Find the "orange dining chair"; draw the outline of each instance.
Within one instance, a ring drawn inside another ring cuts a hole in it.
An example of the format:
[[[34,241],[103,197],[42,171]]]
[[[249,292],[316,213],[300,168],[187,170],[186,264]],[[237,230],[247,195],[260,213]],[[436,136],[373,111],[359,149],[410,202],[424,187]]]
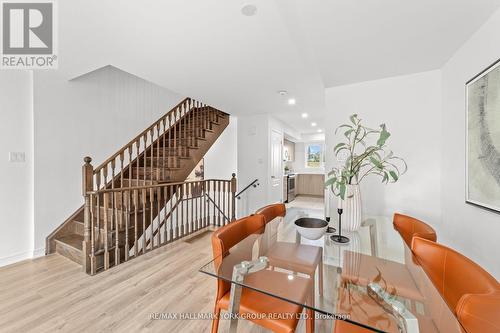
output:
[[[437,236],[435,231],[432,227],[425,223],[419,220],[409,216],[397,213],[394,213],[393,224],[394,228],[398,231],[405,242],[411,249],[411,244],[413,237],[417,236],[423,238],[436,242],[437,240]]]
[[[251,289],[243,287],[240,299],[239,313],[255,323],[274,332],[281,333],[288,333],[295,332],[303,307]],[[215,231],[212,236],[212,246],[216,271],[222,270],[223,258],[229,255],[240,255],[237,248],[233,250],[237,244],[254,235],[258,236],[265,225],[264,215],[252,215],[233,222]],[[310,297],[310,280],[302,278],[288,279],[287,274],[269,270],[263,270],[246,276],[245,282],[257,288],[261,284],[263,290],[280,290],[287,295],[281,295],[303,302]],[[218,332],[220,312],[229,308],[231,284],[223,279],[218,279],[213,321],[212,322],[212,333]],[[306,322],[306,332],[312,333],[312,312],[308,310],[308,318]],[[243,256],[234,262],[252,259],[248,253],[242,252]]]
[[[412,250],[420,264],[457,318],[469,333],[481,332],[480,333],[500,332],[500,285],[498,281],[480,266],[465,256],[445,246],[423,238],[415,237],[412,243]]]
[[[315,281],[316,273],[318,269],[318,285],[320,296],[323,292],[323,247],[285,242],[275,242],[269,249],[266,254],[269,260],[270,266],[283,267],[289,268],[297,272],[309,275],[313,281]],[[259,214],[265,216],[265,224],[269,223],[278,217],[284,217],[286,214],[286,206],[282,203],[278,204],[272,204],[258,209],[255,214]]]

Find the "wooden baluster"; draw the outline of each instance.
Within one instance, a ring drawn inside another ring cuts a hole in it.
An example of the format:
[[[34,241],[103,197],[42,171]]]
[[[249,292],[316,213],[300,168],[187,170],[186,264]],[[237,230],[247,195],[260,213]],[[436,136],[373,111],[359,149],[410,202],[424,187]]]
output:
[[[163,217],[164,223],[164,235],[163,244],[166,244],[168,241],[168,236],[167,232],[168,222],[167,205],[168,201],[168,192],[169,186],[167,186],[163,188],[163,193],[164,201],[163,205],[164,219]],[[171,210],[170,209],[169,214],[172,214]]]
[[[150,238],[151,250],[154,249],[154,233],[153,235],[154,227],[154,188],[150,188],[149,190],[149,194],[150,214]]]
[[[130,187],[132,186],[133,168],[132,160],[134,143],[132,143],[128,148],[129,158],[128,171],[129,181],[127,186],[125,187]]]
[[[181,129],[183,129],[184,134],[184,138],[182,140],[181,138],[181,143],[184,140],[188,140],[187,137],[187,106],[184,110],[184,115],[182,121],[183,119],[183,125]],[[183,152],[183,156],[185,156],[185,152]],[[187,145],[187,142],[186,143]],[[182,146],[182,143],[181,144]]]
[[[149,132],[151,140],[150,143],[150,152],[151,162],[153,162],[155,156],[154,153],[154,132],[152,128]],[[153,163],[151,163],[150,166],[150,172],[148,173],[151,180],[151,181],[158,180],[155,176],[155,172],[153,167]]]
[[[95,195],[90,195],[90,228],[91,238],[90,263],[90,274],[92,275],[96,274],[97,269],[96,265],[95,248],[96,241],[95,228],[95,213],[96,209],[95,204],[96,204]],[[81,251],[85,254],[86,251]],[[97,210],[99,210],[99,207],[97,207]]]
[[[166,123],[166,119],[165,117],[162,121],[163,127],[162,141],[163,141],[162,147],[163,152],[162,159],[162,163],[161,167],[163,180],[168,180],[167,177],[167,172],[166,168],[167,164],[166,160],[168,160],[169,153],[170,153],[166,147],[166,139],[168,128],[167,130]]]
[[[206,227],[207,225],[207,215],[208,217],[207,208],[207,182],[205,179],[203,182],[202,202],[203,210],[203,226]]]
[[[174,214],[173,203],[173,186],[169,186],[167,187],[168,191],[168,200],[170,203],[170,210],[169,208],[170,216],[169,233],[168,235],[167,242],[169,242],[173,240],[173,218]]]
[[[146,176],[147,158],[147,134],[144,134],[143,137],[144,149],[142,153],[142,158],[144,162],[142,166],[143,171],[143,175],[142,180],[144,180],[144,184],[146,184]],[[138,185],[139,187],[139,184]]]
[[[162,176],[160,173],[160,131],[160,123],[158,123],[156,127],[157,133],[156,144],[157,152],[156,156],[157,160],[156,171],[156,179],[158,180],[162,180]],[[164,152],[165,153],[163,149],[161,149],[162,151],[162,157],[164,156]],[[153,162],[152,165],[153,167]]]
[[[169,114],[168,119],[168,125],[169,123],[168,130],[168,153],[167,164],[167,168],[170,168],[171,164],[172,148],[172,141],[173,139],[172,134],[175,130],[175,128],[172,124],[172,116],[173,115]],[[174,121],[175,119],[175,110],[174,112]],[[169,169],[169,177],[171,173],[171,172]]]
[[[111,204],[112,213],[110,229],[112,231],[116,228],[115,223],[116,225],[116,220],[115,222],[116,216],[115,212],[116,206],[116,197],[113,192],[111,196],[112,199]],[[115,187],[115,159],[114,159],[110,162],[111,172],[111,188],[114,189]]]
[[[115,266],[117,266],[120,262],[120,257],[119,240],[119,236],[118,217],[118,211],[117,206],[118,196],[121,194],[118,192],[111,192],[112,200],[114,208],[112,211],[112,220],[110,221],[115,221],[114,225],[115,247]]]
[[[91,196],[89,192],[93,191],[93,176],[94,174],[93,167],[91,164],[92,159],[89,157],[85,157],[84,160],[85,163],[82,168],[82,193],[84,197],[84,239],[82,243],[82,264],[84,272],[91,273],[91,261],[96,257],[89,257],[91,249],[93,247],[93,243],[91,244],[92,239],[91,238],[92,219],[91,212]]]
[[[146,190],[144,189],[141,190],[142,194],[142,254],[146,253],[146,198]]]
[[[236,199],[235,195],[237,190],[237,183],[236,174],[234,173],[232,174],[231,183],[231,199],[232,205],[231,203],[232,208],[231,215],[231,221],[235,221],[236,219]]]
[[[223,202],[222,207],[222,211],[223,225],[226,225],[226,220],[225,216],[227,216],[226,211],[226,181],[224,181],[220,184],[222,185],[222,198]]]
[[[199,136],[198,117],[197,119],[198,115],[199,101],[195,101],[195,107],[193,111],[193,133],[196,137]]]
[[[137,156],[136,159],[137,163],[136,168],[136,182],[135,186],[139,186],[140,168],[140,138],[138,138],[138,140],[136,142],[136,152]],[[144,161],[144,165],[146,163],[145,158],[143,155],[142,157]]]
[[[204,110],[203,114],[205,127],[211,129],[211,125],[209,121],[207,109],[207,107],[204,103],[203,111]]]
[[[190,226],[191,228],[190,233],[194,232],[195,230],[196,222],[195,213],[196,215],[194,204],[194,183],[190,183],[190,187],[189,185],[190,191],[190,199],[188,202],[190,203],[191,207],[191,221]]]
[[[197,193],[196,192],[197,197],[198,209],[198,229],[201,229],[203,226],[203,221],[202,216],[203,218],[202,212],[203,214],[202,207],[203,207],[202,204],[202,182],[198,182]]]
[[[162,222],[161,215],[161,206],[162,208],[161,201],[161,189],[162,188],[159,187],[155,188],[156,196],[156,201],[157,209],[156,207],[157,215],[157,225],[158,225],[156,234],[157,240],[157,246],[158,248],[161,244],[161,226]]]
[[[120,162],[120,188],[123,188],[124,186],[124,163],[125,151],[121,152],[119,156]]]
[[[183,209],[182,202],[182,185],[178,185],[177,188],[178,198],[177,203],[178,201],[177,212],[176,239],[180,238],[181,236],[182,231],[182,227],[181,225],[183,216],[183,212],[182,207]]]
[[[185,224],[186,216],[184,207],[185,205],[185,199],[184,201],[185,195],[185,191],[186,187],[185,184],[181,184],[183,185],[180,185],[181,189],[181,228],[180,237],[182,237],[185,235],[186,231],[186,222]]]
[[[133,190],[134,210],[134,257],[138,257],[138,220],[139,200],[139,195],[138,190]]]
[[[208,203],[209,212],[208,210],[209,221],[209,224],[215,226],[214,213],[213,205],[212,201],[209,200]],[[209,180],[207,186],[208,184],[208,192],[209,198],[212,198],[211,194],[211,190],[213,192],[214,185],[212,181]],[[210,209],[211,208],[213,209]]]
[[[217,201],[217,208],[216,206],[217,212],[217,226],[221,226],[220,205],[221,207],[220,202],[220,182],[218,181],[216,181]]]
[[[103,187],[104,189],[107,188],[107,179],[108,169],[108,165],[105,165],[102,170],[103,178]]]
[[[108,239],[108,235],[109,213],[109,194],[108,192],[104,192],[104,199],[103,197],[104,205],[104,257],[104,268],[106,271],[110,267]]]
[[[126,210],[124,211],[125,217],[125,240],[124,257],[124,261],[128,261],[129,257],[129,250],[130,252],[129,245],[129,236],[130,218],[131,210],[130,212],[131,202],[131,193],[130,191],[126,191]]]
[[[174,131],[173,135],[174,141],[174,151],[176,156],[178,156],[173,160],[175,161],[175,165],[173,166],[177,167],[177,162],[178,158],[180,155],[178,147],[178,136],[180,135],[178,130],[178,126],[179,124],[177,120],[177,119],[179,115],[179,110],[178,108],[175,114],[176,118],[174,120]]]

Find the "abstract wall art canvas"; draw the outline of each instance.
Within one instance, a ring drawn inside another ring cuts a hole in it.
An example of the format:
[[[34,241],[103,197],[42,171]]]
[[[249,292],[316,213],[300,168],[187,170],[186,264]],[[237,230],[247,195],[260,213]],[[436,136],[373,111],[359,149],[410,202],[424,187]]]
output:
[[[467,122],[466,173],[466,202],[500,212],[500,60],[469,81],[466,85],[467,113],[466,118]]]

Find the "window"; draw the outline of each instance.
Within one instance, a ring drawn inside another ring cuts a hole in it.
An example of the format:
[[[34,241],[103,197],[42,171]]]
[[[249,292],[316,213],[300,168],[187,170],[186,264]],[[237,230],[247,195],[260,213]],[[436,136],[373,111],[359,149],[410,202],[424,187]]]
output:
[[[324,147],[322,143],[311,143],[305,145],[306,151],[306,156],[305,167],[308,168],[323,168],[324,166],[324,156],[323,147]]]

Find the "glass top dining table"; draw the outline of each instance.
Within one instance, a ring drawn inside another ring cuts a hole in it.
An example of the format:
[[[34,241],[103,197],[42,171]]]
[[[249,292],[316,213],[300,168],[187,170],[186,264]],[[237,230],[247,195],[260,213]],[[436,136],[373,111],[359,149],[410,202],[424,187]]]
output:
[[[330,237],[339,233],[327,233],[318,240],[309,240],[299,234],[294,222],[305,217],[322,218],[323,210],[289,208],[284,218],[279,217],[270,222],[263,228],[250,235],[231,248],[228,252],[203,266],[201,272],[231,283],[230,312],[238,313],[239,303],[238,291],[247,288],[313,310],[317,318],[340,320],[374,331],[391,332],[447,332],[467,332],[460,324],[399,234],[393,227],[391,218],[385,217],[368,217],[363,220],[361,228],[353,232],[341,232],[350,239],[347,244],[336,243]],[[292,289],[296,280],[306,281],[310,287],[308,298]],[[268,279],[267,271],[283,274],[284,282],[276,283]],[[231,316],[230,332],[237,332],[237,316]],[[338,229],[336,220],[328,225]]]

